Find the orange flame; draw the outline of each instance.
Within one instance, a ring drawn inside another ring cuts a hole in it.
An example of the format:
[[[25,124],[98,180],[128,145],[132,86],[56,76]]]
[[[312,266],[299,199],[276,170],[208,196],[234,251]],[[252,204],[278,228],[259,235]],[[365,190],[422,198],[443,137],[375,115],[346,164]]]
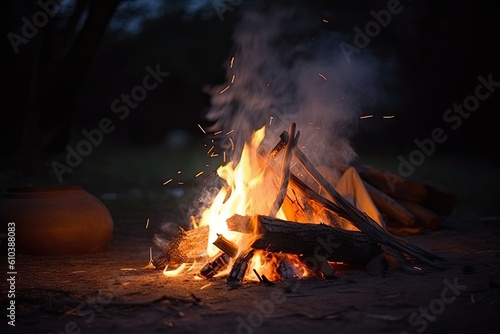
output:
[[[245,144],[241,156],[239,163],[235,166],[233,160],[225,165],[218,168],[217,173],[227,183],[227,187],[222,188],[214,200],[209,208],[204,211],[199,222],[199,226],[209,225],[210,229],[207,253],[209,257],[215,256],[220,250],[212,244],[217,238],[217,234],[221,234],[238,245],[243,249],[254,240],[247,240],[239,233],[229,231],[226,224],[226,220],[235,214],[244,215],[251,215],[268,211],[272,202],[273,192],[264,186],[266,182],[265,164],[260,163],[257,151],[261,142],[265,136],[265,126],[254,132],[250,142]]]
[[[248,249],[258,237],[257,233],[253,235],[228,231],[226,220],[236,214],[241,215],[250,215],[261,214],[269,212],[276,196],[278,189],[273,173],[266,173],[267,166],[258,155],[258,149],[265,136],[265,125],[258,130],[254,132],[250,141],[244,145],[239,163],[235,166],[232,161],[225,165],[218,168],[217,173],[227,184],[217,195],[209,208],[204,211],[199,222],[199,226],[209,225],[210,227],[207,255],[211,258],[221,251],[213,243],[220,234],[238,245],[240,253]],[[278,271],[280,256],[264,251],[255,251],[249,264],[249,268],[245,279],[253,281],[258,281],[258,275],[263,276],[272,281],[281,279]],[[230,269],[229,267],[214,276],[218,277],[227,274]],[[286,219],[284,212],[280,209],[277,214],[277,218]],[[290,258],[291,263],[299,265],[298,259]],[[306,276],[305,270],[298,270],[300,276]]]
[[[250,141],[244,145],[239,162],[231,161],[217,169],[217,174],[226,182],[226,186],[221,189],[210,205],[202,214],[199,220],[193,221],[193,226],[198,227],[209,225],[210,229],[206,255],[211,259],[222,251],[213,244],[220,234],[237,245],[240,253],[248,250],[254,241],[258,238],[258,234],[248,234],[230,231],[227,226],[227,220],[235,214],[251,216],[258,214],[265,214],[269,212],[276,196],[278,190],[275,175],[267,172],[268,168],[265,162],[259,157],[258,150],[265,136],[265,125],[254,132]],[[272,282],[280,279],[279,264],[283,256],[263,251],[256,250],[249,264],[249,269],[244,279],[257,282],[259,276],[263,276]],[[175,276],[185,271],[186,263],[171,271],[164,270],[164,276]],[[284,255],[292,265],[299,267],[300,261],[292,256]],[[229,273],[231,266],[227,266],[213,277],[220,277]],[[277,218],[286,219],[284,211],[280,209],[277,214]],[[300,268],[295,271],[302,277],[308,274]]]
[[[183,271],[187,265],[187,263],[184,263],[180,265],[180,266],[173,270],[168,270],[168,266],[165,267],[162,274],[168,277],[173,277],[178,275],[183,272]]]

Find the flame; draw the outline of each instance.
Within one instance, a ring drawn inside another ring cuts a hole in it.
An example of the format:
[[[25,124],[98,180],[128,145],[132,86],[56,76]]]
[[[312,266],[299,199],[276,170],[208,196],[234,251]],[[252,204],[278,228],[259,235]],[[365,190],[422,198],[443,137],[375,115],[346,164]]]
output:
[[[232,264],[237,263],[236,270],[247,270],[244,279],[251,281],[276,281],[297,278],[324,276],[319,272],[312,269],[301,259],[304,255],[281,254],[254,249],[250,252],[252,244],[259,238],[260,222],[256,217],[270,212],[280,186],[275,173],[268,168],[274,164],[266,161],[259,155],[259,148],[265,137],[265,125],[254,132],[249,142],[245,143],[238,163],[231,161],[219,167],[216,172],[225,183],[208,208],[198,217],[191,217],[192,227],[209,226],[209,235],[205,257],[213,259],[215,267],[207,267],[211,277],[218,277],[238,273],[234,277],[241,280],[241,271],[231,272]],[[285,198],[275,218],[297,222],[316,223],[332,222],[347,230],[358,230],[353,226],[336,218],[322,206],[296,194],[292,188]],[[379,214],[360,178],[353,168],[349,168],[343,174],[336,186],[341,195],[354,201],[361,211],[365,212],[382,226]],[[250,220],[254,233],[241,233],[228,230],[227,220],[235,215],[255,217]],[[185,263],[172,270],[168,270],[168,265],[163,272],[164,276],[171,277],[193,270],[194,264],[187,268],[189,264]],[[213,151],[216,145],[212,145],[206,155],[216,156]],[[216,242],[220,248],[213,244],[221,236],[228,240]],[[236,258],[241,254],[245,255],[244,261]],[[234,144],[229,136],[232,151]],[[203,279],[195,274],[194,279]],[[196,177],[200,176],[203,172],[199,172]],[[220,129],[217,134],[223,133]],[[235,131],[231,130],[226,135]],[[219,270],[214,276],[215,270]]]
[[[173,277],[178,275],[183,272],[184,269],[187,265],[187,263],[183,263],[177,268],[173,270],[168,270],[168,264],[163,271],[163,275],[167,276],[168,277]]]
[[[257,281],[259,280],[255,272],[259,274],[261,277],[264,276],[271,281],[275,281],[281,279],[278,273],[279,260],[280,260],[278,256],[274,254],[260,250],[255,252],[255,253],[250,264],[249,271],[247,275],[247,280]]]
[[[182,273],[191,271],[192,269],[196,267],[196,262],[195,260],[188,268],[189,263],[183,263],[178,267],[176,269],[168,270],[168,264],[164,269],[162,274],[168,277],[173,277],[177,276]]]
[[[217,169],[217,173],[222,179],[226,181],[227,186],[222,188],[213,201],[209,208],[202,213],[199,226],[210,225],[210,230],[207,251],[207,255],[211,257],[215,256],[220,250],[212,243],[217,239],[217,235],[220,234],[239,245],[241,251],[251,240],[243,240],[243,236],[239,233],[229,231],[226,224],[226,220],[235,214],[244,215],[251,215],[269,211],[272,200],[273,192],[266,187],[266,166],[260,162],[258,155],[258,148],[265,136],[265,127],[263,127],[254,132],[250,141],[244,145],[239,163],[235,166],[234,160],[222,166]]]
[[[206,254],[208,258],[213,258],[222,251],[213,244],[220,234],[238,246],[238,255],[249,250],[253,242],[260,236],[256,233],[249,234],[230,231],[227,226],[227,220],[235,214],[251,216],[270,212],[278,190],[278,186],[275,175],[269,172],[267,163],[263,161],[258,152],[260,145],[265,137],[265,125],[254,132],[249,142],[245,143],[238,163],[231,161],[219,167],[216,172],[220,178],[224,180],[226,184],[218,193],[208,208],[197,218],[191,217],[193,226],[200,227],[208,225],[210,228]],[[256,281],[264,279],[275,281],[282,279],[279,268],[281,260],[286,259],[290,265],[293,265],[297,277],[307,276],[307,271],[304,266],[296,256],[272,253],[261,250],[255,250],[249,264],[245,279],[251,281]],[[290,213],[297,210],[289,207],[294,205],[287,200],[275,217],[283,219],[290,218]],[[193,266],[187,269],[188,264],[184,264],[173,270],[164,269],[163,274],[169,278],[191,270]],[[233,258],[229,266],[219,271],[214,277],[220,277],[229,274],[235,258]],[[230,137],[228,137],[233,149],[234,145]],[[212,146],[207,153],[208,154],[213,150]],[[194,279],[201,279],[195,275]],[[227,132],[228,136],[233,130]]]
[[[266,163],[259,157],[258,150],[265,137],[265,125],[254,132],[250,141],[244,145],[238,165],[233,161],[217,168],[217,174],[227,183],[216,196],[212,203],[202,214],[195,226],[210,226],[209,238],[206,252],[209,259],[215,256],[221,251],[212,243],[217,239],[218,235],[222,235],[229,240],[239,246],[239,253],[248,250],[253,242],[258,238],[258,234],[247,234],[230,231],[227,227],[226,220],[236,214],[250,216],[269,212],[276,196],[278,186],[274,175],[268,172]],[[252,281],[256,281],[264,277],[271,281],[276,281],[281,279],[279,272],[279,263],[285,257],[295,266],[298,276],[302,277],[307,275],[306,270],[297,257],[286,255],[279,255],[256,249],[250,263],[245,279]],[[231,266],[227,266],[213,277],[220,277],[229,274]],[[277,218],[286,219],[285,206],[277,212]],[[178,269],[178,273],[184,269]]]

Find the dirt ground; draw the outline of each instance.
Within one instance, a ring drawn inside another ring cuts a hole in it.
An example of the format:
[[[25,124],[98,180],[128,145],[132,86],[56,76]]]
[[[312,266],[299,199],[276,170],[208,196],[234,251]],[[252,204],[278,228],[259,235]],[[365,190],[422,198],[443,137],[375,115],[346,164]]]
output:
[[[144,269],[148,262],[154,229],[145,233],[144,225],[122,220],[116,222],[114,237],[107,251],[97,254],[77,256],[43,256],[19,255],[17,259],[15,327],[7,325],[9,319],[4,317],[1,326],[11,333],[193,333],[435,333],[500,333],[500,219],[454,219],[445,221],[440,230],[406,238],[446,258],[444,271],[424,266],[421,274],[413,274],[389,267],[382,275],[370,275],[365,267],[336,267],[337,280],[278,282],[271,286],[253,282],[232,290],[223,278],[195,280],[193,271],[177,278],[164,277],[160,271]],[[1,298],[4,311],[7,301],[7,287],[3,279]],[[0,260],[6,264],[6,256]]]

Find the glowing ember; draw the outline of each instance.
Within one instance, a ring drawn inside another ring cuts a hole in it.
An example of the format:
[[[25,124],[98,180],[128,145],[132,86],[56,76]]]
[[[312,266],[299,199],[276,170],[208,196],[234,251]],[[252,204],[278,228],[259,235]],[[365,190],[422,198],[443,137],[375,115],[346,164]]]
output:
[[[198,124],[198,126],[205,135],[206,133],[206,132],[200,124]]]
[[[222,90],[218,93],[221,94],[225,92],[226,90],[230,88],[229,84],[228,86],[227,86]]]

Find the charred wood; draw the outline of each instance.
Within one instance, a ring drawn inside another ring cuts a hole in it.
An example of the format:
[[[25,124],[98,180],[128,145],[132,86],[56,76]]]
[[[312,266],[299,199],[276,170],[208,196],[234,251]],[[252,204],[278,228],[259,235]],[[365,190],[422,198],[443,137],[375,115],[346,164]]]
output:
[[[301,255],[305,259],[309,259],[319,266],[321,260],[344,262],[355,264],[365,264],[381,252],[380,246],[363,233],[355,231],[348,231],[323,224],[315,224],[291,222],[266,216],[257,215],[252,217],[235,215],[227,220],[228,228],[233,231],[244,233],[251,233],[255,231],[259,236],[251,247],[255,249]]]

